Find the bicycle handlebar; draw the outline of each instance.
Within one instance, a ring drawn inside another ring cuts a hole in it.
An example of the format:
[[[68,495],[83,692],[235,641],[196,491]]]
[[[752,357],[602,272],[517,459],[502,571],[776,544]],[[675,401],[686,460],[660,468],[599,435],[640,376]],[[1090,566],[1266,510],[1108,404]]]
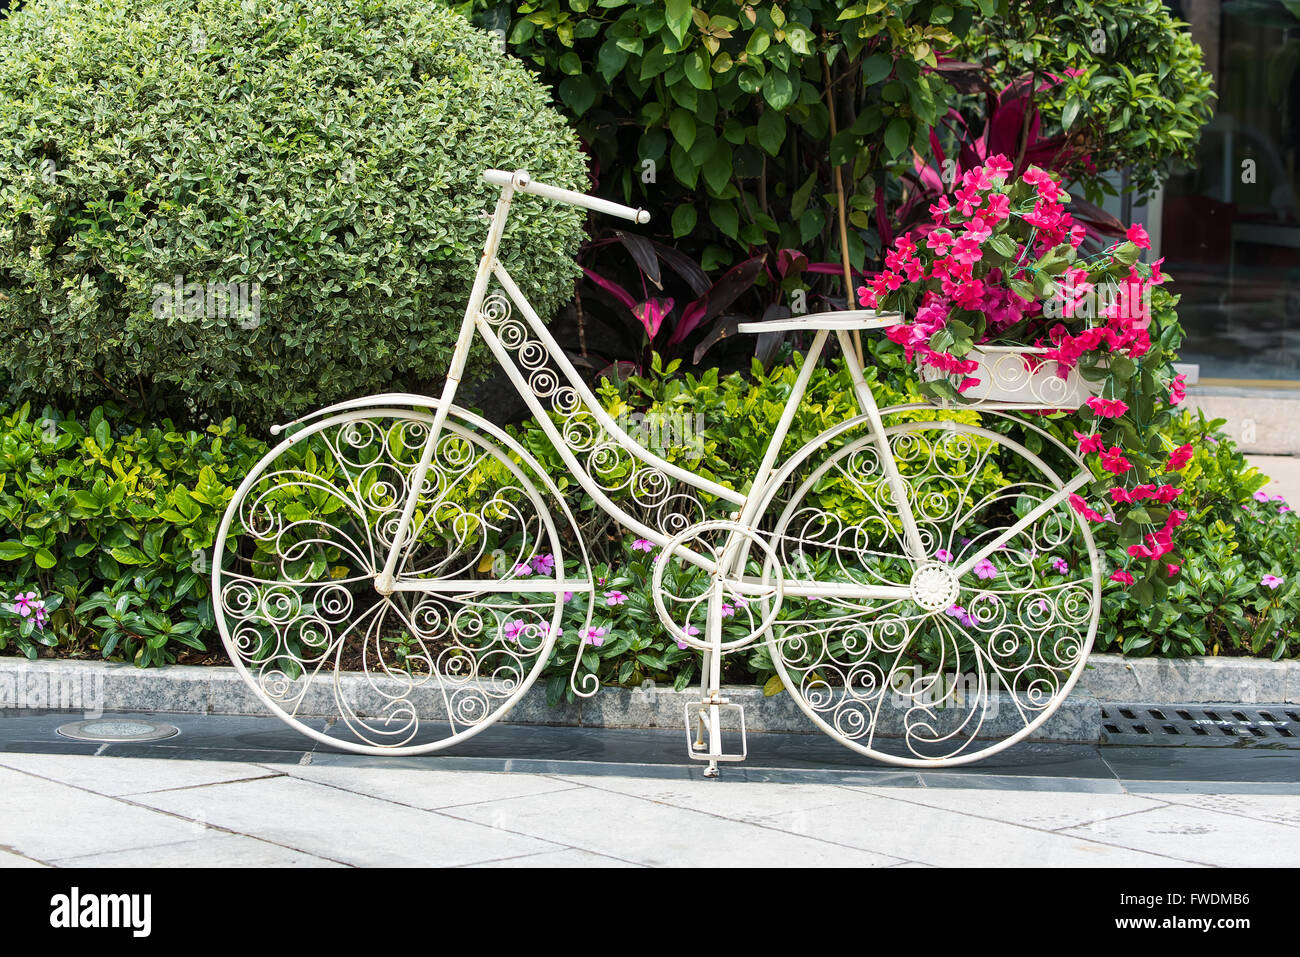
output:
[[[512,172],[490,169],[483,173],[484,181],[502,187],[513,185],[516,190],[541,196],[551,200],[566,203],[642,224],[649,222],[650,215],[647,211],[626,206],[576,192],[532,181],[526,170]]]

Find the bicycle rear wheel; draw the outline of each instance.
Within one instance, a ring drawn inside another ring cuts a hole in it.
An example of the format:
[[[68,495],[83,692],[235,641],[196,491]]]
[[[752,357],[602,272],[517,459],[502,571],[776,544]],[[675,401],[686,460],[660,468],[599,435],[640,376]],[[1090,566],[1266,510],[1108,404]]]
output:
[[[981,427],[948,420],[897,424],[885,430],[926,554],[912,555],[874,437],[868,435],[849,442],[808,471],[776,518],[773,542],[786,584],[786,596],[767,643],[773,665],[799,706],[822,730],[849,748],[880,761],[913,766],[957,765],[985,758],[1033,734],[1060,707],[1081,673],[1094,638],[1100,609],[1101,567],[1090,530],[1069,507],[1058,470],[1078,461],[1065,453],[1052,465],[1010,437]],[[884,587],[893,597],[849,597],[843,587]],[[972,559],[1013,529],[1007,541],[976,563]]]

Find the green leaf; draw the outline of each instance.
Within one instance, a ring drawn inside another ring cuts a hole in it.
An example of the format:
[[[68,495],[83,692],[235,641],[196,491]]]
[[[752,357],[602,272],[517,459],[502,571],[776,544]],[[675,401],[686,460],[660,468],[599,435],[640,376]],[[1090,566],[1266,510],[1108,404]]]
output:
[[[771,156],[777,156],[786,136],[786,121],[784,116],[775,110],[765,110],[759,118],[757,125],[757,137],[759,145]]]
[[[674,138],[683,150],[689,151],[696,139],[696,123],[691,113],[686,110],[678,108],[673,110],[669,117],[669,126]]]
[[[56,563],[55,555],[47,548],[39,548],[34,556],[36,564],[43,569],[53,568]]]
[[[11,540],[6,541],[0,541],[0,560],[10,561],[19,559],[28,555],[29,551],[28,547],[17,541]]]
[[[685,63],[685,73],[690,83],[699,90],[710,90],[712,86],[712,78],[710,68],[710,60],[701,50],[697,49],[687,56]]]
[[[765,99],[770,107],[774,110],[780,111],[784,110],[793,103],[796,95],[796,89],[789,76],[782,70],[773,69],[767,73],[762,82],[762,91]]]
[[[887,126],[884,138],[886,148],[892,158],[897,158],[905,151],[910,141],[910,127],[906,120],[896,116]]]
[[[674,210],[671,221],[674,238],[679,238],[689,234],[695,227],[697,220],[697,212],[693,204],[683,203]]]

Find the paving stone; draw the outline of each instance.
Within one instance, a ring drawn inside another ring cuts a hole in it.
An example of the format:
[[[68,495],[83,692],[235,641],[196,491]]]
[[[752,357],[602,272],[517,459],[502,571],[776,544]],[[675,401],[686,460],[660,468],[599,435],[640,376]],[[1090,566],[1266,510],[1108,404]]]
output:
[[[113,798],[95,794],[10,769],[0,768],[0,845],[33,859],[46,861],[74,855],[114,851],[191,839],[195,836],[194,825],[162,813],[131,806]]]
[[[1272,795],[1220,793],[1149,793],[1150,797],[1174,803],[1227,814],[1237,815],[1258,820],[1300,828],[1300,795]]]
[[[567,781],[675,807],[745,822],[759,821],[774,813],[790,810],[810,811],[833,804],[860,802],[864,799],[855,789],[811,784],[755,783],[722,779],[710,781],[687,781],[632,777],[601,777],[597,779],[565,776]]]
[[[1116,846],[1159,853],[1211,866],[1256,867],[1294,867],[1300,864],[1300,836],[1294,827],[1191,807],[1169,805],[1135,814],[1113,818],[1060,832]]]
[[[900,858],[944,867],[963,866],[994,867],[1012,866],[1153,867],[1179,866],[1177,860],[1123,847],[1115,847],[1065,833],[1055,833],[987,819],[940,808],[929,808],[901,798],[916,792],[890,790],[889,796],[869,795],[873,800],[823,807],[814,812],[798,811],[772,815],[765,822],[770,827]],[[986,792],[975,792],[970,798],[977,808]]]
[[[248,836],[211,832],[206,836],[177,843],[141,847],[127,850],[62,858],[51,862],[56,867],[120,867],[143,868],[226,867],[252,868],[257,867],[339,867],[344,866],[333,861],[281,847]]]
[[[100,756],[89,758],[83,756],[56,754],[9,753],[0,753],[0,765],[29,773],[100,794],[112,796],[193,786],[267,776],[279,773],[254,764],[220,761],[189,761],[158,758],[135,758]]]
[[[1056,830],[1088,824],[1107,818],[1162,806],[1164,802],[1150,796],[1138,797],[1121,793],[1058,791],[978,790],[951,788],[931,788],[913,789],[904,796],[892,789],[862,788],[866,793],[1009,823],[1046,830]]]
[[[633,868],[642,866],[611,857],[575,849],[563,850],[476,864],[467,866],[473,868]]]
[[[209,825],[256,837],[317,856],[358,866],[452,866],[499,859],[553,849],[555,844],[503,832],[433,812],[411,808],[290,777],[286,776],[177,791],[167,791],[137,796],[133,800]]]
[[[899,858],[859,849],[836,848],[809,837],[786,833],[615,793],[588,788],[453,809],[444,813],[550,841],[650,866],[718,867],[727,864],[746,866],[822,866],[832,859],[840,866],[883,866],[899,862]],[[715,782],[700,782],[700,787],[710,787]]]
[[[284,770],[295,777],[405,805],[425,809],[459,806],[568,789],[583,786],[538,775],[459,771],[436,771],[369,768],[365,769],[311,765],[307,766],[286,766]]]

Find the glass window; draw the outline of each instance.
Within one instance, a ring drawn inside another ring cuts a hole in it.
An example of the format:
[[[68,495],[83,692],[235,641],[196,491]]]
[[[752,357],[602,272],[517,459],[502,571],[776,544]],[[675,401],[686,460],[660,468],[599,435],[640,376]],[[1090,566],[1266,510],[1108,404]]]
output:
[[[1198,169],[1177,169],[1164,190],[1160,249],[1181,296],[1180,315],[1187,333],[1182,360],[1200,365],[1201,380],[1247,380],[1240,384],[1258,384],[1263,380],[1300,387],[1300,209],[1298,205],[1297,148],[1300,137],[1300,3],[1295,0],[1179,0],[1168,5],[1189,24],[1213,74],[1218,95],[1214,120],[1202,132]]]

